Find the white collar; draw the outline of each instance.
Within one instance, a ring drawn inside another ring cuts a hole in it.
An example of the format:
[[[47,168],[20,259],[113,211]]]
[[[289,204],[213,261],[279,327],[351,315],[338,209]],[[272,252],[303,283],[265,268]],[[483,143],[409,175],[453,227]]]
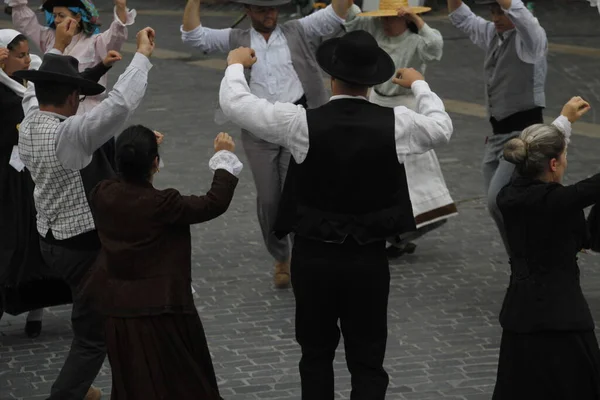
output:
[[[358,96],[342,95],[335,95],[330,98],[330,101],[341,99],[359,99],[367,101],[369,101],[366,97],[362,96]]]

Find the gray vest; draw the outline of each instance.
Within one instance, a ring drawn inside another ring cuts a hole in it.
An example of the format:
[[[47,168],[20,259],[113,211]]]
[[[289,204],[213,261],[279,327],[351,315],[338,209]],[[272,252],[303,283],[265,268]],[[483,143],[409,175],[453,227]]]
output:
[[[486,98],[489,116],[495,118],[499,121],[515,113],[538,107],[545,107],[545,95],[544,91],[547,69],[547,59],[545,58],[533,64],[526,63],[520,59],[517,52],[516,44],[517,36],[515,30],[507,34],[501,45],[496,37],[492,41],[485,57],[484,68],[484,79],[486,90]]]

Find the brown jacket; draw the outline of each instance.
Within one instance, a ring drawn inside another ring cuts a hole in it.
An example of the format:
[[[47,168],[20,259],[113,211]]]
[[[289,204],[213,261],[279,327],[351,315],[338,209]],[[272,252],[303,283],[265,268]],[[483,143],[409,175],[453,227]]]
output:
[[[106,316],[131,317],[172,313],[195,313],[195,308],[191,291],[191,246],[190,225],[214,219],[224,213],[230,205],[238,179],[224,170],[216,170],[210,191],[204,196],[183,196],[175,189],[157,190],[150,183],[136,184],[119,180],[107,180],[98,184],[91,193],[90,203],[102,246],[95,268],[83,287],[84,295],[92,296]]]

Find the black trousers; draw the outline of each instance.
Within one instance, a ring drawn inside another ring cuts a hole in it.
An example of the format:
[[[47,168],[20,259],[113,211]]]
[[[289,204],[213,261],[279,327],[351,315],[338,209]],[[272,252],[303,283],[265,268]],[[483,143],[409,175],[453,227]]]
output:
[[[93,309],[91,303],[79,294],[78,287],[81,281],[92,266],[98,254],[98,250],[77,250],[46,242],[41,239],[40,244],[43,259],[56,275],[63,279],[69,286],[72,292],[73,302],[71,319],[74,338],[72,342],[70,351],[60,372],[51,389],[49,400],[79,400],[83,399],[100,370],[106,356],[106,350],[104,336],[104,322],[100,314]]]
[[[385,241],[363,246],[349,239],[343,244],[333,244],[315,241],[295,235],[291,265],[291,276],[296,302],[296,338],[302,350],[302,357],[299,366],[303,400],[334,400],[334,379],[333,362],[340,337],[340,327],[344,340],[347,366],[351,375],[351,400],[384,400],[389,378],[383,367],[387,338],[387,312],[390,278],[389,266],[385,251]]]

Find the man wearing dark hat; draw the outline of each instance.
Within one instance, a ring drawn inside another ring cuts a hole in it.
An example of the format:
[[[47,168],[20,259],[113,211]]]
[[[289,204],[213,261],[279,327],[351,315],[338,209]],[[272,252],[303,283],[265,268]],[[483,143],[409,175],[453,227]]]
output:
[[[30,82],[23,100],[25,115],[19,131],[19,155],[30,172],[35,184],[34,198],[37,212],[37,225],[42,255],[46,264],[70,285],[73,297],[72,324],[74,337],[70,351],[58,377],[52,387],[50,399],[63,400],[100,399],[100,390],[90,387],[105,360],[106,353],[102,319],[78,293],[77,287],[96,259],[100,244],[86,195],[100,181],[114,175],[111,156],[102,151],[102,146],[122,130],[131,115],[140,104],[146,90],[148,73],[151,66],[149,59],[154,47],[154,32],[150,27],[140,31],[137,37],[137,53],[106,99],[92,110],[82,115],[76,115],[80,102],[87,96],[97,95],[105,90],[103,86],[81,77],[78,71],[78,61],[73,57],[60,55],[75,33],[78,22],[70,18],[58,26],[56,42],[37,71],[20,71],[14,75]]]
[[[403,106],[388,109],[367,101],[369,87],[385,82],[394,75],[394,62],[369,33],[359,30],[324,42],[317,50],[317,62],[330,75],[333,97],[324,106],[307,110],[292,103],[272,103],[251,94],[242,69],[251,67],[257,60],[255,52],[247,48],[236,49],[229,54],[227,69],[219,91],[222,111],[235,123],[249,130],[262,139],[289,149],[293,159],[285,186],[275,230],[280,237],[293,231],[292,284],[296,300],[296,338],[302,349],[300,367],[303,400],[334,399],[333,361],[341,331],[344,337],[347,364],[352,377],[352,400],[384,400],[389,378],[383,367],[387,336],[387,311],[390,277],[385,248],[386,238],[414,230],[415,226],[403,162],[408,154],[422,153],[449,141],[453,130],[452,123],[439,97],[432,92],[420,73],[412,69],[399,69],[393,82],[414,91],[419,114]]]
[[[476,4],[486,4],[490,6],[492,22],[476,16],[462,0],[447,0],[450,19],[454,26],[469,36],[473,43],[485,51],[484,77],[488,114],[493,132],[486,140],[482,168],[489,211],[499,230],[507,253],[510,254],[502,217],[496,202],[496,198],[501,188],[508,184],[515,167],[503,159],[504,144],[521,133],[526,127],[538,123],[543,123],[543,110],[545,106],[545,85],[547,70],[547,59],[548,45],[546,32],[522,0],[476,0]]]
[[[273,102],[289,102],[311,108],[317,107],[327,102],[327,96],[319,67],[315,59],[313,43],[318,38],[343,31],[342,25],[350,4],[348,0],[332,0],[331,5],[304,18],[278,24],[279,7],[291,0],[239,0],[244,6],[252,25],[251,29],[210,29],[200,25],[200,0],[188,0],[181,29],[183,41],[208,53],[216,51],[225,52],[240,47],[252,47],[260,60],[247,73],[248,82],[251,92],[258,97]],[[274,284],[277,288],[289,287],[290,277],[290,244],[288,237],[278,238],[272,233],[290,158],[290,152],[281,146],[266,142],[247,130],[242,130],[242,142],[255,182],[257,194],[257,211],[264,241],[269,252],[275,260]],[[222,117],[218,110],[217,117]]]

